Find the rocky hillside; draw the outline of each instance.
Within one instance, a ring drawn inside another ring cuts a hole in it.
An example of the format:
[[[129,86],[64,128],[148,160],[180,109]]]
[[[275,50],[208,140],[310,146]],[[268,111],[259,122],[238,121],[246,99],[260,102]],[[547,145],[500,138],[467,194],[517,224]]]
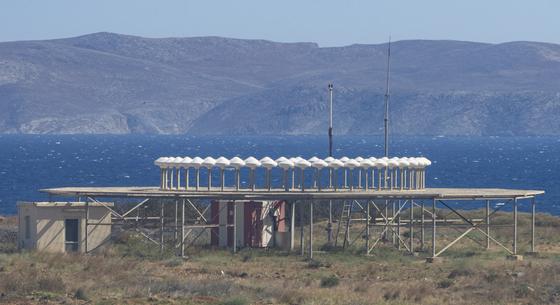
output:
[[[79,37],[54,40],[7,42],[0,44],[0,133],[130,133],[250,134],[312,134],[325,132],[326,83],[333,81],[335,85],[335,133],[381,133],[386,45],[357,45],[323,48],[313,43],[280,43],[261,40],[247,40],[213,37],[152,39],[108,33],[98,33]],[[560,45],[532,42],[516,42],[493,44],[453,41],[431,41],[416,40],[394,42],[392,50],[392,91],[391,108],[392,132],[400,134],[512,135],[560,134]]]

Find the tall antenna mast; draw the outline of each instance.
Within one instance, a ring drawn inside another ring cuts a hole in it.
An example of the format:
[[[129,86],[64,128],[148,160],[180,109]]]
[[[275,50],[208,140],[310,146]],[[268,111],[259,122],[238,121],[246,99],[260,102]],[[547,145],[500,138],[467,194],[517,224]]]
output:
[[[332,157],[333,155],[333,104],[333,84],[331,83],[332,84],[328,84],[329,96],[329,127],[328,131],[329,141],[329,156]]]
[[[390,63],[391,37],[389,37],[388,51],[387,55],[387,61],[386,84],[386,89],[384,101],[385,112],[384,117],[384,152],[386,158],[389,154],[389,146],[388,148],[389,140],[388,138],[389,134],[389,105],[390,89],[389,85],[390,73]]]

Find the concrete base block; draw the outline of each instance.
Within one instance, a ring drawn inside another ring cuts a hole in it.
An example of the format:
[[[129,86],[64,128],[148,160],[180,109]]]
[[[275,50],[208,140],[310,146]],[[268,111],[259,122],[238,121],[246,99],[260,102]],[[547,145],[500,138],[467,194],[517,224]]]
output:
[[[525,255],[528,256],[533,257],[537,257],[539,256],[539,252],[526,252]]]
[[[511,255],[507,256],[508,261],[509,260],[516,261],[523,261],[523,256],[521,255]]]
[[[409,252],[405,252],[404,255],[406,256],[410,256],[417,257],[419,254],[416,252],[411,253]]]
[[[426,257],[426,262],[429,263],[442,263],[443,261],[444,260],[440,257],[428,257],[427,259]]]

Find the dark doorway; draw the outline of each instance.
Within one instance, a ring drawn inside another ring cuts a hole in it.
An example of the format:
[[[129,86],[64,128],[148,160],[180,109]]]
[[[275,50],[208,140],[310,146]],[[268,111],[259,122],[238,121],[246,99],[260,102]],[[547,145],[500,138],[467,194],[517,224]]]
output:
[[[77,252],[79,249],[79,220],[77,219],[65,219],[65,251],[68,252]]]

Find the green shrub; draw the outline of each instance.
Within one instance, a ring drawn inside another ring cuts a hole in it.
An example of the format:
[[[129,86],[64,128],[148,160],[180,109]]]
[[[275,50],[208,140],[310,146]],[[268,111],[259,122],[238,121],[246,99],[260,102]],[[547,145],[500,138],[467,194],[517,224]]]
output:
[[[320,286],[323,288],[328,288],[337,286],[339,283],[339,278],[335,275],[330,275],[332,276],[325,277],[321,279],[321,281]]]

